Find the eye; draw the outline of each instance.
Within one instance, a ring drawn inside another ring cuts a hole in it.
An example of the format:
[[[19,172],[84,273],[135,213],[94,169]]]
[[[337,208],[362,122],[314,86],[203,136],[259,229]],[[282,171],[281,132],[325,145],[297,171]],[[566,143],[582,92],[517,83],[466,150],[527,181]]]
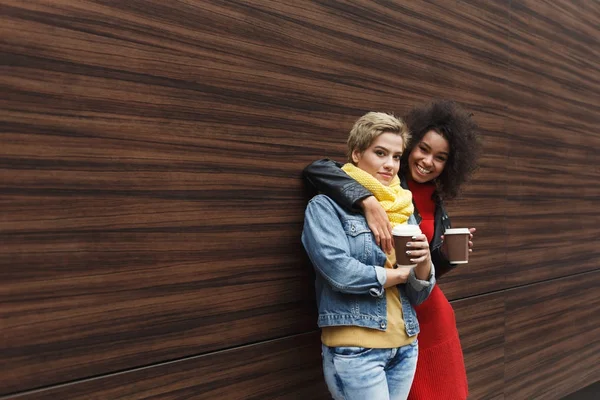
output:
[[[440,156],[436,157],[437,160],[441,162],[445,162],[447,160],[446,158],[442,156]]]
[[[375,154],[381,157],[385,156],[385,153],[381,150],[375,150]]]
[[[394,158],[394,160],[400,161],[401,157],[401,155],[395,155]]]

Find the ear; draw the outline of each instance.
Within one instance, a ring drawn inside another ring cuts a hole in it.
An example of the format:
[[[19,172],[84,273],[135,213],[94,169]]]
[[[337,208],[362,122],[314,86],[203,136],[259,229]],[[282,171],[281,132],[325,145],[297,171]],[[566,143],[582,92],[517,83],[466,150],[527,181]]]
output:
[[[357,150],[353,150],[352,155],[352,159],[354,164],[356,164],[360,161],[361,157],[362,154]]]

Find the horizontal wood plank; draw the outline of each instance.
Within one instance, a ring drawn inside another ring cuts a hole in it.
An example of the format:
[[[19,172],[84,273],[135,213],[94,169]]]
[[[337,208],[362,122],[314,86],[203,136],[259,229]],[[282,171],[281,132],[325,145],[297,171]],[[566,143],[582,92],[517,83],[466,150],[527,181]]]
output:
[[[321,374],[320,339],[316,332],[273,341],[163,364],[46,389],[2,398],[25,400],[66,399],[74,400],[103,399],[147,399],[151,398],[168,400],[187,399],[253,399],[257,400],[270,399],[326,399],[330,397]]]
[[[600,300],[597,295],[600,279],[600,270],[570,277],[562,278],[506,291],[506,338],[505,361],[505,398],[523,400],[532,398],[559,399],[600,379],[598,364],[600,360],[600,325],[597,320],[600,313]]]
[[[486,294],[463,300],[455,301],[451,303],[455,311],[456,319],[464,355],[469,387],[469,398],[476,399],[504,399],[504,374],[505,336],[505,297],[504,292],[490,294]]]

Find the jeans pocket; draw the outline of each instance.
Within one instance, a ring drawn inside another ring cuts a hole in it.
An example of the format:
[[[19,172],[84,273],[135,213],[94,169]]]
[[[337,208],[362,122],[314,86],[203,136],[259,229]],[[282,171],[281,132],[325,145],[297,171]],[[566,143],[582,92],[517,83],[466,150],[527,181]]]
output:
[[[335,356],[340,357],[355,357],[362,356],[370,352],[373,348],[369,348],[350,346],[339,346],[337,347],[332,347],[332,352]]]

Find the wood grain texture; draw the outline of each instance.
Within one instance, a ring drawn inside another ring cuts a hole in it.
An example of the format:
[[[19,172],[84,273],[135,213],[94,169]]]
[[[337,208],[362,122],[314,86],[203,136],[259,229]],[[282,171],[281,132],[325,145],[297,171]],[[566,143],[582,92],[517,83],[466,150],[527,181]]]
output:
[[[248,358],[245,346],[315,330],[312,271],[299,241],[307,195],[299,174],[307,163],[322,156],[343,159],[346,135],[355,118],[371,110],[405,113],[410,107],[435,97],[454,98],[473,111],[485,139],[482,166],[461,199],[447,205],[455,226],[477,226],[476,247],[470,262],[441,280],[449,299],[471,298],[455,302],[473,396],[498,396],[501,293],[509,289],[526,292],[530,284],[549,279],[542,292],[562,288],[563,277],[598,269],[599,177],[599,3],[588,1],[335,1],[144,1],[78,0],[34,1],[0,0],[0,331],[0,395],[40,389],[40,395],[81,389],[81,396],[109,393],[92,378],[124,396],[137,396],[135,387],[119,387],[131,376],[153,394],[170,364],[187,367],[183,393],[205,383],[193,375],[194,368],[207,368],[226,350],[232,364]],[[560,375],[563,394],[580,387],[581,381],[547,362],[534,372],[532,387],[536,389]],[[258,385],[273,397],[283,396],[285,373],[271,384],[248,375],[240,363],[227,378],[245,377],[239,389],[258,397],[248,385]],[[305,395],[323,382],[305,383],[316,371],[286,372],[294,376],[291,392]],[[512,399],[530,393],[516,369],[505,372]],[[548,357],[544,349],[521,349],[511,336],[509,353]],[[286,349],[278,346],[273,366],[265,360],[257,362],[262,371],[284,364]],[[229,390],[216,371],[206,382],[220,381],[209,390]],[[570,363],[566,348],[580,349],[580,342],[566,341],[561,360]],[[166,390],[177,399],[177,372]],[[527,318],[509,302],[517,325]],[[299,358],[299,366],[316,360]]]
[[[448,298],[453,299],[481,294],[506,287],[504,273],[506,253],[501,250],[505,247],[507,182],[506,167],[509,146],[504,134],[506,126],[506,103],[510,101],[505,80],[509,57],[509,2],[494,2],[472,1],[446,2],[440,1],[432,5],[425,2],[407,2],[413,4],[421,4],[417,18],[431,21],[426,31],[421,31],[419,37],[414,39],[415,43],[423,44],[423,52],[430,45],[444,48],[432,55],[440,69],[436,71],[437,78],[430,77],[422,83],[426,88],[433,81],[439,91],[432,96],[455,98],[472,111],[481,131],[483,142],[483,154],[480,162],[481,166],[458,199],[446,204],[454,227],[477,227],[475,250],[470,259],[470,263],[447,275],[439,282]],[[454,88],[447,90],[438,82],[447,77],[453,81]],[[462,67],[458,72],[455,65]]]
[[[470,387],[470,399],[530,399],[539,398],[558,399],[598,379],[594,366],[600,356],[600,345],[597,340],[599,328],[594,319],[600,310],[600,305],[594,296],[600,274],[594,272],[542,283],[453,302],[464,351]],[[135,399],[158,397],[167,399],[192,398],[211,398],[217,394],[233,399],[252,398],[328,398],[321,376],[318,334],[314,333],[282,339],[116,374],[94,379],[3,398],[7,399],[49,399],[53,398],[88,399],[122,398]],[[568,318],[556,318],[565,314]]]
[[[167,400],[188,399],[253,399],[257,400],[270,399],[326,399],[330,398],[319,367],[320,361],[320,339],[318,334],[311,333],[248,346],[239,349],[217,352],[202,356],[112,375],[45,390],[36,391],[8,397],[3,399],[35,400],[54,399],[86,400],[125,399],[163,399]]]
[[[560,399],[566,395],[600,380],[600,325],[597,320],[600,313],[600,301],[597,294],[600,283],[600,270],[506,291],[506,340],[505,363],[505,397],[512,399]]]
[[[575,1],[538,2],[534,1],[513,1],[511,5],[511,53],[507,89],[514,101],[508,103],[507,138],[510,150],[507,173],[510,178],[506,209],[508,237],[506,245],[507,256],[506,285],[511,286],[597,269],[600,252],[596,243],[600,233],[600,217],[596,206],[600,198],[600,170],[594,166],[599,162],[600,136],[597,129],[600,118],[600,44],[598,33],[600,10],[597,2]]]
[[[0,76],[2,135],[0,150],[2,213],[0,223],[3,333],[2,390],[6,393],[56,384],[302,332],[315,327],[310,268],[299,241],[305,198],[299,172],[309,161],[325,156],[342,157],[347,131],[356,117],[371,109],[404,113],[409,106],[434,96],[454,96],[487,117],[483,128],[500,138],[503,70],[491,55],[506,53],[506,25],[495,16],[507,14],[503,7],[475,2],[451,6],[445,4],[350,2],[246,2],[72,1],[42,2],[2,1],[0,48],[3,72]],[[448,62],[438,64],[441,53]],[[446,35],[450,29],[461,37]]]
[[[469,399],[505,399],[504,388],[505,325],[505,296],[504,292],[478,296],[468,299],[451,302],[454,309],[466,365],[469,388]]]
[[[595,166],[599,161],[600,138],[597,127],[600,122],[600,44],[598,32],[600,12],[597,2],[577,1],[511,1],[510,6],[507,48],[509,55],[503,77],[506,118],[503,118],[502,138],[497,139],[503,145],[486,148],[482,169],[461,200],[448,206],[454,223],[478,227],[472,262],[444,279],[442,285],[450,298],[466,297],[478,292],[485,292],[597,269],[599,265],[600,251],[593,240],[600,237],[600,217],[596,207],[600,193],[600,171]],[[479,195],[480,176],[485,177],[491,175],[490,185],[481,188],[491,199]],[[490,169],[486,165],[490,152],[502,157]],[[486,131],[485,142],[491,139]]]
[[[204,9],[201,3],[166,9],[157,2],[126,3],[129,10],[117,10],[118,3],[6,3],[4,7],[2,28],[9,39],[3,46],[4,73],[2,171],[3,207],[2,248],[2,390],[8,392],[92,376],[314,329],[314,307],[310,292],[310,273],[299,240],[304,203],[296,155],[306,151],[287,131],[302,128],[301,118],[287,115],[290,105],[281,104],[285,96],[268,94],[269,81],[279,82],[279,90],[301,84],[304,79],[286,81],[268,73],[266,58],[252,68],[255,47],[240,49],[241,37],[261,19],[242,22],[233,10]],[[237,21],[238,33],[227,39],[199,30],[214,29],[201,22],[210,16],[217,26],[229,26]],[[227,44],[220,60],[213,47],[223,39]],[[252,89],[253,70],[267,76]],[[296,111],[310,102],[295,96]],[[188,13],[182,24],[171,25],[159,16],[176,21]]]

